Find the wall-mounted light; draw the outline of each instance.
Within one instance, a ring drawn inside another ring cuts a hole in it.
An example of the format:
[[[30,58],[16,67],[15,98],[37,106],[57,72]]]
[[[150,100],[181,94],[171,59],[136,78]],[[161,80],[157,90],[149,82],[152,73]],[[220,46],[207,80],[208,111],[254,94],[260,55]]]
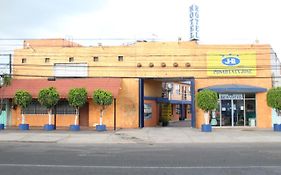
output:
[[[141,63],[137,63],[137,67],[142,67],[142,64]]]
[[[189,63],[185,63],[185,67],[190,67],[192,65]]]
[[[154,65],[151,61],[151,63],[149,63],[149,67],[154,67]]]
[[[174,67],[178,67],[178,63],[176,62],[174,62],[173,65]]]

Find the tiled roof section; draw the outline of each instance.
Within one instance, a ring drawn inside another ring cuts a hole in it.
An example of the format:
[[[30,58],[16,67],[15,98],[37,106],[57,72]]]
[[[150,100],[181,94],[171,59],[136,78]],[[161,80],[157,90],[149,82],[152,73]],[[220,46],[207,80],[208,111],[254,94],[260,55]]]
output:
[[[119,90],[121,86],[121,79],[119,78],[76,78],[74,79],[56,79],[56,81],[49,81],[46,79],[16,79],[12,80],[12,82],[10,86],[5,87],[1,88],[1,97],[6,98],[13,98],[17,90],[25,90],[29,92],[32,96],[33,98],[37,98],[38,94],[41,89],[51,87],[55,87],[59,93],[61,98],[67,98],[67,95],[70,89],[75,88],[84,88],[87,90],[89,99],[90,98],[92,98],[92,95],[95,89],[104,89],[110,91],[116,99],[118,95]]]

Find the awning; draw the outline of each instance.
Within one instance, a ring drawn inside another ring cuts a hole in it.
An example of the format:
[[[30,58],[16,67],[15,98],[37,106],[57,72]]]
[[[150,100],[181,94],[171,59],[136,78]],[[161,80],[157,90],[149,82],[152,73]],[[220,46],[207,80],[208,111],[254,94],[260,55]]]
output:
[[[207,89],[212,90],[218,93],[252,93],[265,92],[268,90],[265,88],[254,86],[247,85],[235,84],[226,84],[224,85],[219,85],[211,86],[203,88],[201,88],[197,91],[202,91],[200,90]]]
[[[88,97],[91,98],[94,91],[94,90],[99,89],[103,89],[111,92],[115,98],[119,95],[118,94],[121,84],[121,79],[119,78],[74,78],[70,79],[57,79],[54,81],[49,81],[46,79],[13,79],[10,86],[4,87],[0,89],[1,91],[1,97],[4,98],[13,98],[17,90],[25,90],[29,92],[32,96],[33,98],[37,98],[39,93],[41,89],[51,87],[55,87],[59,93],[61,99],[62,98],[67,98],[67,95],[70,89],[75,88],[84,88],[86,89],[88,93]]]

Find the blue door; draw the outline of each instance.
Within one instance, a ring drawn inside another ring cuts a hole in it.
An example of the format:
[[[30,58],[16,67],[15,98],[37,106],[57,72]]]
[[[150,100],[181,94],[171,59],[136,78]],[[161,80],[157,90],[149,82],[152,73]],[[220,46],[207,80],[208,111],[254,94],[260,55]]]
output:
[[[4,104],[0,112],[0,124],[4,124],[6,127],[7,121],[7,115],[6,108],[5,104]]]
[[[7,116],[6,111],[4,111],[2,110],[0,117],[0,124],[4,124],[6,127]]]

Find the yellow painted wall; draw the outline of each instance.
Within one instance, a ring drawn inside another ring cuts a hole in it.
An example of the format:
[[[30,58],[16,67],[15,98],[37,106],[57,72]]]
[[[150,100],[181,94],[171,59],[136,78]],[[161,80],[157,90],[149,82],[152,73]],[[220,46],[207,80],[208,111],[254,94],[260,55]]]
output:
[[[138,98],[138,79],[132,78],[128,79],[122,79],[121,86],[118,97],[116,99],[116,127],[119,128],[137,128],[139,123],[138,114],[139,116],[138,103],[139,105]],[[99,124],[100,116],[100,106],[94,104],[92,100],[90,100],[89,103],[89,127],[92,127],[98,124]],[[106,108],[103,118],[103,122],[107,127],[112,128],[114,127],[114,103]]]
[[[207,69],[207,53],[218,52],[224,53],[255,52],[257,53],[257,69],[269,62],[270,45],[200,45],[195,42],[140,42],[127,46],[112,46],[90,47],[40,47],[25,49],[19,49],[15,50],[14,63],[14,74],[37,75],[53,76],[52,66],[56,63],[69,63],[69,57],[74,57],[74,63],[88,63],[89,67],[89,76],[100,77],[100,76],[113,77],[192,77],[207,77],[206,67]],[[257,76],[258,76],[270,71],[266,70],[257,70]],[[117,57],[121,55],[124,56],[123,62],[119,62]],[[98,56],[100,61],[96,62],[93,61],[93,56]],[[49,63],[45,63],[45,57],[51,58]],[[21,63],[22,58],[27,58],[27,63]],[[162,62],[166,63],[167,67],[161,67]],[[149,63],[153,63],[155,67],[148,67]],[[173,67],[173,63],[178,63],[178,67]],[[142,67],[137,67],[137,63],[141,63]],[[190,63],[190,67],[185,66],[186,63]]]
[[[215,85],[226,84],[239,84],[256,86],[266,88],[268,89],[271,88],[271,83],[269,79],[252,78],[250,79],[246,78],[242,78],[236,79],[227,78],[227,79],[220,80],[222,79],[211,79],[197,80],[195,81],[196,89],[196,94],[199,88],[201,88]],[[270,128],[271,126],[271,116],[272,116],[271,112],[271,108],[268,107],[266,101],[266,93],[257,93],[256,96],[256,102],[257,126],[260,128]],[[203,116],[204,112],[198,108],[196,108],[196,127],[200,127],[202,123],[203,124],[204,120]]]
[[[15,51],[13,73],[23,75],[36,75],[53,76],[53,72],[52,68],[54,63],[67,63],[70,56],[74,58],[74,63],[88,63],[89,67],[89,76],[94,77],[152,77],[156,78],[175,77],[195,77],[196,93],[199,88],[215,85],[224,84],[241,84],[257,86],[265,88],[271,88],[270,51],[270,45],[200,45],[195,42],[138,42],[138,43],[126,46],[111,46],[89,47],[43,47],[24,49],[19,49]],[[256,52],[256,75],[249,78],[244,78],[226,77],[218,78],[207,75],[207,61],[208,53],[248,53]],[[122,88],[117,99],[117,127],[125,127],[134,128],[138,127],[138,78],[122,79]],[[257,125],[262,128],[267,127],[271,127],[271,110],[267,107],[265,93],[258,93],[256,97],[257,103]],[[145,96],[161,96],[160,92],[154,90],[160,88],[161,84],[149,80],[145,80]],[[90,110],[89,124],[91,127],[94,123],[98,123],[98,110],[96,110],[94,105],[90,103]],[[104,117],[104,122],[109,126],[113,126],[113,110],[110,106]],[[199,128],[203,121],[203,113],[200,109],[196,108],[197,116],[196,126]],[[124,56],[123,62],[119,62],[116,58],[120,55]],[[99,56],[99,62],[93,62],[93,56]],[[26,58],[27,62],[22,65],[21,58]],[[51,58],[49,63],[44,62],[46,57]],[[148,67],[149,63],[153,63],[155,67]],[[161,67],[162,62],[166,63],[166,67]],[[172,63],[178,63],[178,67],[174,67]],[[137,63],[141,63],[142,67],[137,67]],[[186,63],[190,63],[191,67],[186,67]],[[14,77],[17,78],[31,78],[29,77]],[[254,78],[256,77],[266,77],[264,78]]]

